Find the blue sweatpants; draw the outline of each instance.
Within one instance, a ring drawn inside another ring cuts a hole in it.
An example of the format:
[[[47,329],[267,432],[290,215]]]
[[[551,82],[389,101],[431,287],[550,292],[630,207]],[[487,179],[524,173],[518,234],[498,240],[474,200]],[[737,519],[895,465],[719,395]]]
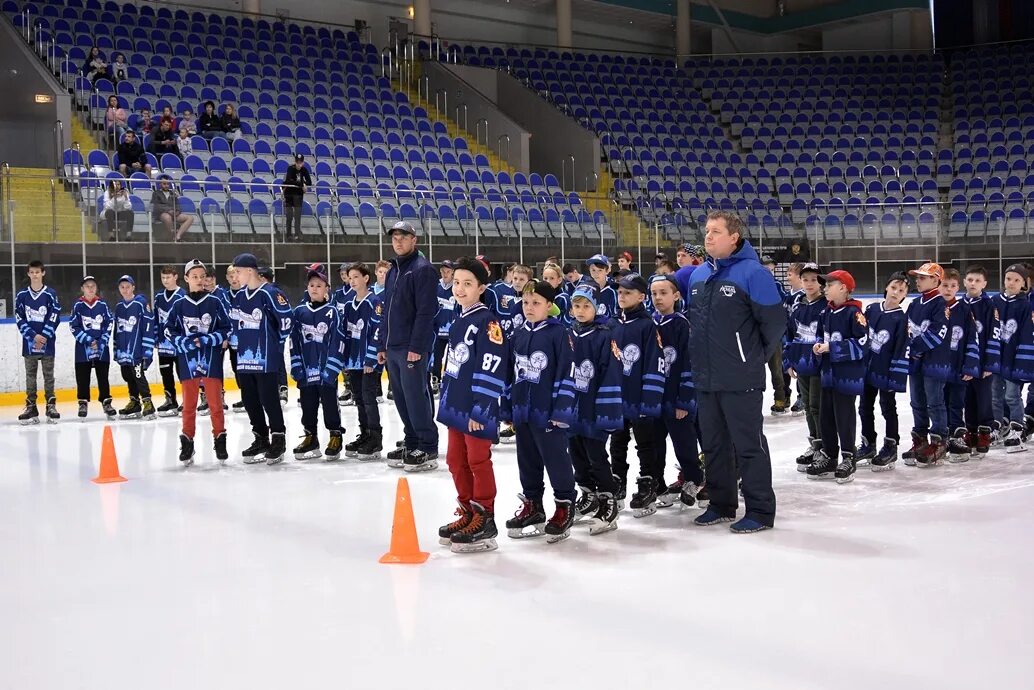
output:
[[[691,482],[699,487],[704,484],[704,474],[699,462],[698,441],[696,433],[695,415],[689,415],[678,421],[673,414],[655,420],[657,450],[658,460],[657,464],[658,468],[664,468],[666,463],[666,438],[670,436],[677,461],[682,472],[683,480]],[[659,483],[663,483],[659,477]]]
[[[404,442],[407,449],[434,453],[438,453],[438,429],[433,416],[433,404],[428,385],[428,358],[426,354],[415,362],[408,362],[406,348],[387,350],[387,367],[390,385],[393,392],[394,402],[404,427]]]
[[[526,423],[515,425],[517,458],[523,494],[529,500],[542,500],[545,491],[543,472],[548,473],[555,499],[574,501],[577,496],[575,485],[574,471],[568,448],[568,437],[563,430],[556,428],[544,430]]]

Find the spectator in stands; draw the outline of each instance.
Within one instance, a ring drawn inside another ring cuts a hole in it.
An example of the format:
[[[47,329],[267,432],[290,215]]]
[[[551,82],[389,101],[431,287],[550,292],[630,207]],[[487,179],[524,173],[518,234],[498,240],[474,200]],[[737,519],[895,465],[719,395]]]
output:
[[[125,56],[121,53],[116,53],[114,56],[114,60],[109,67],[113,81],[117,84],[119,82],[128,80],[128,65],[125,60]]]
[[[179,211],[177,192],[172,188],[171,179],[168,175],[160,175],[159,187],[152,193],[151,203],[152,209],[152,217],[155,222],[162,222],[173,237],[173,242],[179,242],[182,237],[191,226],[194,220],[193,216]],[[179,223],[179,227],[174,230],[174,223]]]
[[[83,67],[82,72],[91,83],[95,83],[99,78],[107,78],[109,75],[108,68],[108,64],[98,46],[94,46],[91,50]]]
[[[176,140],[177,148],[180,158],[183,159],[188,155],[192,154],[192,142],[187,128],[181,126],[179,132],[179,136]]]
[[[220,119],[223,131],[226,133],[226,138],[232,141],[241,138],[243,134],[240,129],[240,120],[236,113],[233,104],[227,104],[223,114]]]
[[[285,239],[292,239],[292,222],[300,237],[301,231],[300,225],[304,195],[312,184],[310,173],[304,165],[304,156],[296,153],[294,165],[288,168],[282,187],[284,203],[284,211],[286,218],[286,228]]]
[[[128,130],[117,147],[117,154],[119,163],[118,170],[124,177],[128,177],[134,172],[145,172],[149,177],[153,168],[149,163],[144,149],[137,139],[135,132]]]
[[[106,125],[106,131],[111,137],[116,146],[121,142],[124,134],[129,130],[127,114],[124,109],[119,106],[118,97],[113,95],[108,98],[108,103],[105,117]]]
[[[209,100],[204,103],[204,111],[200,116],[198,120],[198,131],[207,141],[223,134],[222,122],[219,117],[215,112],[215,103]]]
[[[128,190],[120,180],[111,180],[102,199],[105,220],[109,231],[109,241],[116,241],[121,234],[128,235],[132,230],[134,222],[134,214]]]
[[[158,131],[152,134],[151,147],[151,152],[160,160],[161,156],[166,153],[173,153],[179,155],[179,151],[176,136],[172,128],[172,120],[163,118],[161,121]]]
[[[193,136],[197,134],[197,122],[194,116],[192,109],[186,108],[181,115],[179,123],[179,129],[181,130],[185,128],[189,136]]]
[[[177,124],[175,115],[171,106],[167,105],[163,107],[162,113],[159,119],[159,126],[163,123],[167,121],[169,122],[173,132],[177,131]]]
[[[151,110],[147,108],[143,108],[140,112],[136,130],[141,140],[146,136],[151,134],[153,126],[153,118]]]

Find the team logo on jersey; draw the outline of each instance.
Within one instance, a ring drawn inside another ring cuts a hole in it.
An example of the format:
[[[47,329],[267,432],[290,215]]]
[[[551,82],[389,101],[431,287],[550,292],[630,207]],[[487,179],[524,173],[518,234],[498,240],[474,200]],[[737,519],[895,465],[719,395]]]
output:
[[[832,343],[835,342],[841,342],[843,339],[843,335],[838,331],[834,331],[829,334],[828,342]]]
[[[288,306],[288,303],[286,299],[282,293],[277,293],[277,302],[282,306]]]
[[[520,328],[523,324],[525,319],[524,319],[523,315],[518,314],[513,316],[513,325],[515,329]]]
[[[83,329],[87,331],[97,331],[102,330],[104,320],[103,316],[96,316],[96,317],[84,315],[81,318]]]
[[[238,309],[238,330],[256,330],[260,328],[262,323],[263,317],[262,312],[259,308],[255,308],[250,314]]]
[[[488,323],[487,331],[487,335],[490,341],[491,342],[497,345],[501,345],[503,342],[503,331],[498,321],[492,321]]]
[[[25,317],[26,321],[36,323],[41,323],[45,321],[48,313],[48,308],[44,306],[37,309],[27,305],[25,308]]]
[[[361,339],[363,330],[365,326],[365,323],[363,319],[358,319],[355,321],[347,324],[347,330],[349,338],[354,339]]]
[[[375,307],[374,311],[377,316],[380,316],[382,312],[382,304],[378,303]]]
[[[855,316],[857,323],[863,327],[867,327],[867,322],[865,316],[861,312],[857,312]]]
[[[1008,342],[1010,341],[1012,336],[1017,332],[1018,324],[1015,319],[1008,319],[1001,327],[1001,337],[1003,341]]]
[[[628,344],[621,352],[621,359],[623,367],[623,372],[625,376],[630,375],[632,369],[635,363],[639,361],[641,354],[640,348],[634,344]]]
[[[158,322],[163,323],[167,321],[170,313],[169,311],[162,309],[157,309],[157,314]]]
[[[607,306],[601,303],[597,306],[596,311],[597,316],[605,316],[607,312]]]
[[[531,383],[538,383],[541,377],[541,372],[547,368],[548,364],[548,358],[544,352],[540,351],[535,351],[529,356],[517,355],[515,363],[515,373],[518,381],[527,381]]]
[[[468,361],[470,357],[470,353],[468,345],[461,342],[449,348],[445,369],[445,374],[449,375],[453,377],[458,377],[462,365]]]
[[[952,328],[951,339],[951,350],[956,351],[963,337],[963,328],[960,326],[955,326]]]
[[[594,365],[590,360],[586,359],[581,362],[574,370],[574,384],[576,389],[580,392],[587,392],[595,375],[595,369]]]
[[[908,331],[909,337],[914,339],[926,332],[930,324],[930,320],[924,320],[918,324],[910,320],[908,322]]]
[[[183,317],[183,323],[185,332],[189,334],[194,334],[198,333],[207,334],[210,328],[212,320],[211,315],[206,313],[199,317]]]
[[[324,321],[314,325],[306,324],[302,324],[302,338],[304,342],[322,343],[329,330],[328,326]]]
[[[129,333],[134,330],[138,322],[136,316],[132,316],[127,319],[119,317],[117,325],[119,331],[125,333]]]
[[[876,353],[880,353],[884,345],[888,343],[890,339],[890,333],[886,330],[881,330],[877,332],[872,329],[869,329],[869,337],[871,350]]]
[[[727,284],[728,285],[724,285],[720,288],[720,292],[726,297],[731,297],[735,295],[737,291],[735,286]],[[695,289],[694,292],[695,295]]]
[[[817,342],[817,334],[819,326],[819,321],[813,321],[807,324],[798,321],[796,324],[797,335],[795,340],[801,343],[810,344]]]

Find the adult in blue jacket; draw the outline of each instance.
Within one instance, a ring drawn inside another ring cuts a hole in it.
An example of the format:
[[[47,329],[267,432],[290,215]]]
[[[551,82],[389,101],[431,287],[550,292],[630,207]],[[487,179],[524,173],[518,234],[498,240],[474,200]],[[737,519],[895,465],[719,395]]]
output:
[[[431,263],[417,250],[418,239],[415,230],[408,222],[399,221],[388,229],[395,257],[385,279],[385,289],[380,296],[383,303],[382,325],[377,337],[379,363],[386,364],[395,404],[404,426],[404,444],[398,459],[389,454],[389,460],[404,460],[407,469],[418,469],[438,457],[438,430],[433,417],[433,405],[428,386],[428,363],[436,335],[434,318],[438,310],[437,290],[438,273]]]
[[[763,432],[762,404],[767,365],[786,327],[786,315],[770,273],[760,264],[756,252],[745,239],[743,222],[735,214],[718,211],[709,213],[704,243],[709,259],[691,273],[688,292],[693,378],[697,395],[701,445],[705,458],[705,479],[711,506],[694,521],[704,527],[734,520],[738,504],[737,475],[741,478],[746,512],[743,518],[730,527],[735,532],[753,532],[773,527],[776,503],[772,485],[769,447]]]

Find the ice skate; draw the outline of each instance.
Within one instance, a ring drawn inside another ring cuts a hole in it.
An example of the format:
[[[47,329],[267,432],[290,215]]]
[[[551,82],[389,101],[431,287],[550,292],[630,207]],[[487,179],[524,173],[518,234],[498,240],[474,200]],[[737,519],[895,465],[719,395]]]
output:
[[[112,398],[107,398],[102,401],[102,409],[104,413],[109,420],[114,419],[117,415],[116,411],[112,405]]]
[[[806,472],[809,479],[829,479],[833,478],[837,465],[835,461],[827,455],[825,451],[819,451],[815,456],[813,463],[806,468]]]
[[[855,461],[856,467],[861,466],[868,465],[877,454],[877,450],[874,444],[870,444],[868,440],[863,439],[862,443],[855,454]]]
[[[499,439],[500,443],[510,444],[516,442],[516,432],[512,425],[504,425],[499,432]]]
[[[79,421],[84,421],[88,415],[88,402],[84,400],[78,400],[78,408],[77,417],[81,420]]]
[[[404,441],[397,442],[395,450],[391,451],[386,455],[387,461],[387,465],[392,468],[403,468],[405,464],[405,458],[409,451],[404,447]]]
[[[473,513],[460,504],[454,514],[458,516],[458,519],[439,528],[439,544],[445,546],[451,546],[452,542],[451,537],[467,526],[472,518]]]
[[[659,494],[657,498],[657,508],[666,508],[671,506],[678,502],[684,482],[680,471],[677,481],[667,486],[664,491]]]
[[[870,469],[874,472],[879,472],[893,469],[897,459],[897,442],[892,439],[885,439],[882,448],[870,464]]]
[[[634,517],[640,518],[655,514],[657,510],[655,482],[652,477],[646,476],[642,476],[637,479],[637,490],[630,500],[629,505]]]
[[[816,454],[822,449],[822,443],[820,439],[808,437],[809,449],[796,458],[797,472],[806,472],[807,468],[816,460]]]
[[[288,386],[279,386],[279,399],[282,406],[286,405],[288,401]]]
[[[191,467],[194,463],[195,451],[194,440],[182,433],[179,435],[180,445],[179,461],[183,463],[184,467]]]
[[[991,443],[991,448],[1003,448],[1005,438],[1008,434],[1008,428],[1009,424],[1008,420],[995,420],[992,422]]]
[[[342,450],[342,431],[332,431],[327,445],[323,452],[324,459],[327,461],[332,461],[336,460],[340,457]]]
[[[799,397],[793,404],[790,409],[792,417],[797,417],[804,416],[806,413],[803,401]]]
[[[698,497],[703,489],[692,482],[683,482],[678,499],[679,499],[680,511],[698,504]]]
[[[298,446],[293,449],[294,458],[297,460],[303,460],[314,459],[322,457],[320,449],[317,434],[306,431],[302,441]]]
[[[836,468],[834,472],[834,478],[838,484],[844,484],[853,481],[856,470],[856,464],[854,454],[849,452],[844,452],[840,463]]]
[[[915,466],[917,456],[922,453],[928,444],[927,436],[924,434],[918,434],[912,431],[912,446],[910,450],[906,451],[902,454],[902,459],[905,465],[910,466]]]
[[[368,430],[361,430],[360,434],[352,441],[344,445],[344,453],[346,457],[356,457],[358,454],[358,448],[362,446],[368,438],[369,434]]]
[[[224,463],[228,460],[227,443],[227,437],[226,432],[222,432],[214,437],[214,451],[217,459],[220,463]]]
[[[949,462],[955,464],[967,462],[970,458],[969,435],[965,428],[957,428],[953,433],[947,444],[947,458]]]
[[[770,407],[770,413],[772,417],[782,417],[790,415],[790,409],[785,401],[777,401]]]
[[[55,398],[49,398],[46,404],[45,413],[48,424],[56,424],[60,419],[60,415],[57,410]]]
[[[1023,439],[1023,435],[1024,427],[1022,423],[1018,422],[1010,422],[1008,429],[1008,434],[1005,438],[1003,444],[1007,453],[1016,453],[1025,451],[1026,449]]]
[[[407,472],[420,472],[433,470],[438,468],[437,454],[430,454],[420,450],[407,451],[405,456],[403,469]]]
[[[571,501],[567,500],[556,500],[554,513],[547,523],[545,530],[547,543],[556,543],[569,537],[571,526],[573,525],[575,513]]]
[[[165,402],[157,408],[157,415],[160,417],[174,417],[178,415],[178,404],[174,396],[167,393],[165,395]]]
[[[204,390],[199,390],[199,403],[197,409],[197,416],[210,416],[210,409],[206,394]]]
[[[595,516],[599,509],[599,502],[597,494],[591,490],[583,486],[579,486],[580,494],[575,505],[576,518],[575,523],[583,523],[591,520]]]
[[[285,433],[272,433],[269,448],[266,450],[265,457],[266,464],[270,466],[280,464],[284,459],[286,452],[286,437]]]
[[[979,426],[977,430],[975,443],[971,457],[976,460],[980,460],[986,457],[990,449],[992,441],[992,432],[991,427],[985,426]]]
[[[138,399],[136,398],[131,398],[128,404],[118,412],[119,418],[122,419],[138,419],[141,415],[142,408]]]
[[[917,467],[928,468],[940,465],[947,451],[947,445],[940,435],[931,434],[928,443],[919,455],[916,456],[915,460]]]
[[[253,443],[242,452],[242,459],[245,464],[252,464],[263,463],[266,461],[265,454],[269,447],[269,442],[267,437],[255,434]]]
[[[614,497],[617,502],[618,510],[619,512],[624,510],[627,489],[625,481],[621,479],[616,475],[612,475],[617,486],[616,490],[614,493]]]
[[[231,409],[233,413],[246,413],[246,410],[243,401],[239,401],[235,403],[234,402]]]
[[[379,429],[375,431],[370,431],[363,442],[356,450],[356,455],[361,462],[367,462],[379,460],[383,449],[382,442],[382,433]],[[435,457],[435,467],[437,467],[437,462]],[[407,471],[414,471],[410,470],[406,466]]]
[[[604,492],[597,495],[598,503],[598,507],[596,512],[593,516],[589,528],[589,535],[594,536],[615,530],[618,528],[617,522],[619,512],[616,499],[612,494]]]
[[[141,412],[141,419],[146,420],[152,420],[156,418],[156,411],[151,398],[145,398],[142,403]]]
[[[39,413],[38,408],[35,402],[27,402],[23,412],[18,416],[18,420],[21,425],[34,425],[39,423]]]
[[[467,525],[452,535],[451,540],[451,550],[456,553],[471,553],[495,550],[498,546],[496,540],[498,533],[493,514],[476,502],[471,501],[472,516]]]
[[[522,494],[517,494],[522,506],[515,513],[514,517],[506,521],[506,525],[508,537],[515,539],[527,538],[541,536],[545,534],[544,530],[546,518],[541,500],[533,501],[528,499]]]

